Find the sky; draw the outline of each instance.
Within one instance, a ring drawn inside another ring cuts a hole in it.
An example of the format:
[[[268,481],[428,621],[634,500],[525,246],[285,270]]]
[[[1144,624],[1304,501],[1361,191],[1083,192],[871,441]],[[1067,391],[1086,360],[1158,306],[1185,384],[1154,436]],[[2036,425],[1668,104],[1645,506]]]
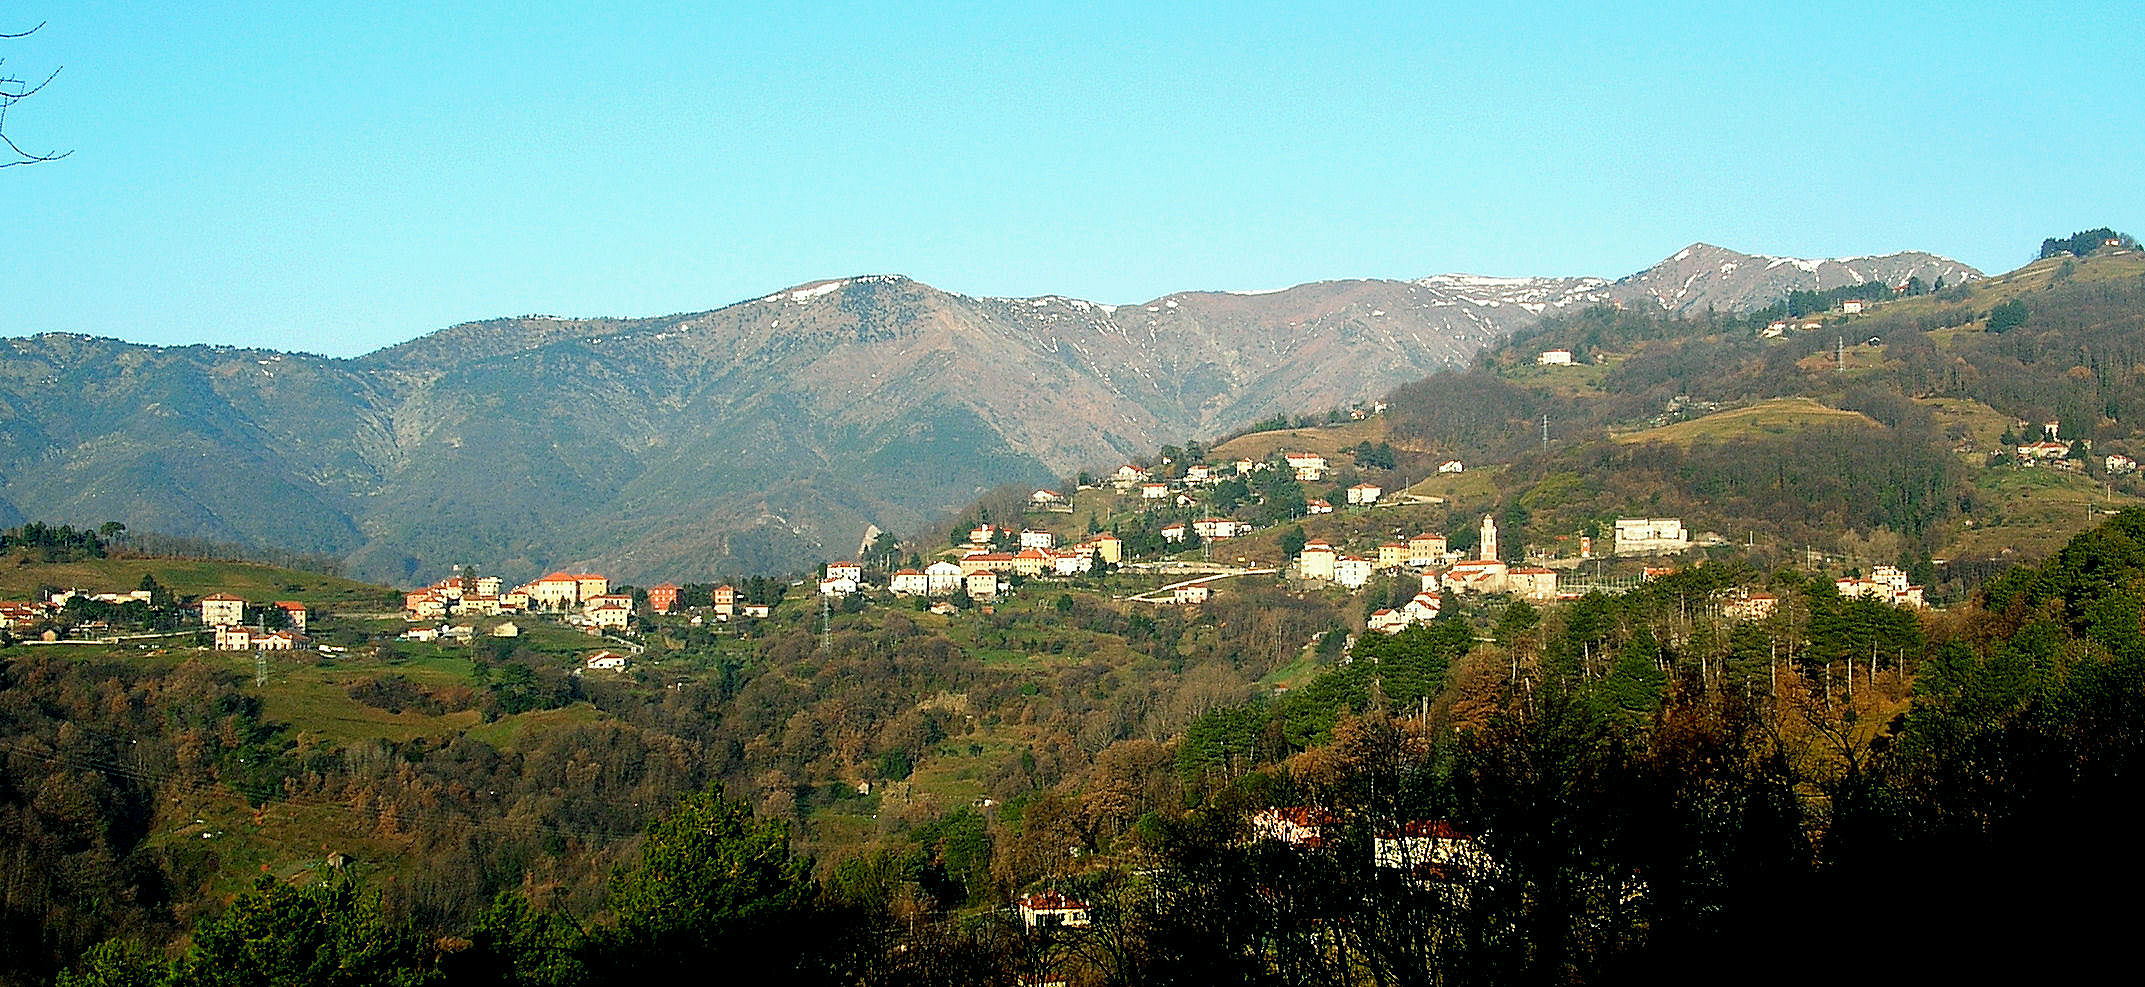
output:
[[[0,218],[13,244],[0,275],[0,336],[64,330],[171,346],[204,342],[353,356],[463,321],[515,315],[640,316],[706,310],[816,279],[893,272],[974,296],[1059,294],[1121,304],[1191,289],[1264,289],[1329,278],[1477,274],[1624,276],[1699,240],[1753,253],[1817,257],[1928,249],[1996,273],[2030,261],[2042,238],[2105,225],[2143,234],[2145,119],[2134,94],[2145,6],[2131,2],[1692,4],[712,4],[642,2],[386,4],[30,2],[0,6],[0,31],[46,22],[33,37],[0,43],[0,75],[58,78],[5,117],[5,133],[28,149],[72,152],[59,162],[0,170]]]

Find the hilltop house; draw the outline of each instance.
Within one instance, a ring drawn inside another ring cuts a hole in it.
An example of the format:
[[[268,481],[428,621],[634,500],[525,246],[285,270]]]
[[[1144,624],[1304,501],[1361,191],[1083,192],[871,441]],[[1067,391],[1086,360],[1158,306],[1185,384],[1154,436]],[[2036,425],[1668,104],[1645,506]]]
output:
[[[1141,499],[1152,500],[1162,500],[1167,499],[1169,492],[1168,484],[1163,482],[1148,482],[1140,485]]]
[[[1333,513],[1334,508],[1329,502],[1322,499],[1311,499],[1306,502],[1306,515],[1320,515]]]
[[[738,591],[733,587],[726,584],[711,590],[712,609],[719,619],[727,619],[735,614],[738,601]]]
[[[1464,473],[1464,465],[1461,460],[1454,459],[1441,462],[1435,471],[1439,474],[1459,474]]]
[[[1382,489],[1379,485],[1368,483],[1360,483],[1348,488],[1346,492],[1347,503],[1351,505],[1371,505],[1377,503],[1382,495]]]
[[[1573,353],[1568,350],[1546,350],[1539,353],[1537,359],[1537,365],[1552,366],[1570,366],[1573,362]]]
[[[1329,467],[1327,459],[1322,455],[1311,453],[1289,453],[1284,456],[1286,461],[1300,482],[1315,482],[1321,480]]]
[[[667,582],[648,589],[649,606],[654,613],[667,614],[675,609],[682,588],[676,584]]]
[[[1210,596],[1210,589],[1206,584],[1197,583],[1173,587],[1172,594],[1173,602],[1181,604],[1197,604],[1206,602]]]

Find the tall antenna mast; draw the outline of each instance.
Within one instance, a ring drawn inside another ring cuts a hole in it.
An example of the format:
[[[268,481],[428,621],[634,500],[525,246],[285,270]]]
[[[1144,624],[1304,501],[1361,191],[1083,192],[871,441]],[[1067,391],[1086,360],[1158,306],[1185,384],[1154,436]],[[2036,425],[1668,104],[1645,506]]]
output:
[[[1546,448],[1549,443],[1549,416],[1545,413],[1541,418],[1540,424],[1541,432],[1541,443]]]
[[[1843,335],[1836,338],[1836,348],[1837,372],[1844,372],[1844,337]]]

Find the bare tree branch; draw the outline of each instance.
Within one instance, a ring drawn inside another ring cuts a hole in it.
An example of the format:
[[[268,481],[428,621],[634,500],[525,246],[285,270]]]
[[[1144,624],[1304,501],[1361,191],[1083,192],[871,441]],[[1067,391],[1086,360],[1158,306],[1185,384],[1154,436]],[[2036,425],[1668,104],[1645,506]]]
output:
[[[5,127],[8,112],[15,104],[40,92],[56,77],[60,70],[56,68],[42,80],[33,85],[20,78],[12,76],[0,76],[0,143],[13,157],[0,161],[0,168],[53,161],[68,156],[72,151],[35,153],[24,150],[14,139],[6,134]],[[19,39],[34,34],[45,26],[44,21],[35,26],[21,32],[0,32],[0,40]]]

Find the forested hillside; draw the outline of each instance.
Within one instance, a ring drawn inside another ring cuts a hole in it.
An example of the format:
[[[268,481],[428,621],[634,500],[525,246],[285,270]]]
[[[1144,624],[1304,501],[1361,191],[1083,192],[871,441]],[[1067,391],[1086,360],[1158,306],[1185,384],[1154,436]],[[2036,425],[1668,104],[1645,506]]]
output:
[[[1226,687],[1095,707],[1094,697],[1214,660],[1197,639],[1219,628],[1218,654],[1258,654],[1233,628],[1285,601],[1255,596],[1201,628],[1147,627],[1103,604],[1042,602],[1059,630],[1017,664],[983,642],[1036,633],[1013,609],[963,635],[895,612],[859,613],[823,656],[799,632],[672,685],[677,669],[615,682],[549,680],[564,693],[485,713],[514,728],[362,743],[267,718],[249,682],[208,662],[122,663],[10,650],[0,682],[7,982],[42,983],[63,965],[81,971],[62,983],[189,983],[594,983],[715,964],[822,983],[1013,983],[1046,974],[1080,983],[1596,982],[1695,972],[1757,952],[1782,972],[1814,973],[1830,960],[1777,942],[1838,903],[1880,901],[1896,947],[1863,958],[1869,972],[1943,969],[1937,938],[1984,926],[1987,901],[2051,901],[2140,872],[2126,819],[2145,728],[2145,512],[2127,512],[1939,617],[1837,596],[1829,581],[1717,561],[1625,593],[1550,607],[1486,600],[1414,632],[1365,640],[1303,687],[1246,701]],[[974,804],[897,798],[891,782],[976,757],[1012,719],[1066,731],[1067,747],[1029,746]],[[369,703],[401,677],[403,701],[451,714],[459,700],[405,657],[401,670],[352,661]],[[997,908],[1034,887],[1086,904],[1090,924],[1029,931]],[[1454,834],[1466,849],[1434,869],[1395,869],[1374,851],[1379,840],[1414,831]],[[1250,820],[1266,806],[1316,806],[1325,835],[1297,847],[1261,838]],[[817,764],[877,760],[882,783],[868,796],[809,785]],[[1975,954],[1977,964],[2022,958],[2062,914],[2006,919],[2029,935]],[[1150,657],[1052,663],[1054,641],[1100,656],[1116,641],[1153,641]],[[1762,620],[1730,620],[1718,604],[1763,587],[1782,604]],[[574,727],[532,719],[559,701],[600,714]],[[2033,866],[1961,867],[2034,846]],[[304,817],[320,823],[303,845],[277,844]],[[485,658],[494,680],[521,659]]]

